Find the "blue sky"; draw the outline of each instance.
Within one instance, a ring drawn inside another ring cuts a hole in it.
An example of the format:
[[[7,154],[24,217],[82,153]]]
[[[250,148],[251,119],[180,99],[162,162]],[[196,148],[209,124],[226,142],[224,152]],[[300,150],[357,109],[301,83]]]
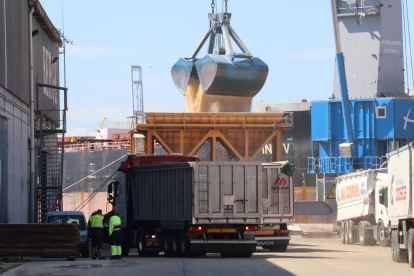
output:
[[[109,0],[92,1],[78,0],[40,0],[41,4],[56,27],[62,30],[62,3],[64,11],[64,28],[66,37],[73,41],[73,45],[68,45],[66,51],[66,67],[69,111],[67,116],[68,136],[93,135],[99,121],[106,117],[108,121],[125,121],[132,113],[130,65],[141,65],[143,69],[143,81],[145,112],[185,112],[185,97],[176,89],[170,74],[172,65],[181,57],[189,55],[208,26],[207,14],[211,11],[211,0],[154,0],[150,1],[138,0],[113,1]],[[253,101],[253,106],[259,103],[282,103],[327,99],[332,93],[335,65],[334,60],[335,52],[331,13],[329,1],[319,1],[305,0],[298,1],[264,0],[255,1],[239,0],[228,0],[228,11],[232,13],[231,25],[252,53],[267,63],[270,69],[266,84]],[[63,59],[61,55],[61,85],[63,85]]]

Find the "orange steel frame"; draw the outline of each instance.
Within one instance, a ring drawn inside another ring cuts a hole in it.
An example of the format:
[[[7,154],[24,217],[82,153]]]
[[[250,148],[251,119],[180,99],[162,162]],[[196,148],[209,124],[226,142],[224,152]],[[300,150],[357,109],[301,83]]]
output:
[[[145,154],[154,154],[154,140],[158,142],[164,149],[169,154],[197,155],[198,149],[207,141],[211,142],[211,161],[216,161],[216,143],[220,142],[229,153],[237,161],[252,161],[269,142],[272,141],[272,161],[281,161],[281,134],[293,128],[291,113],[181,113],[146,113],[146,122],[142,124],[137,124],[136,129],[131,134],[131,152],[135,152],[135,146],[133,136],[134,133],[139,133],[144,135],[145,139]]]

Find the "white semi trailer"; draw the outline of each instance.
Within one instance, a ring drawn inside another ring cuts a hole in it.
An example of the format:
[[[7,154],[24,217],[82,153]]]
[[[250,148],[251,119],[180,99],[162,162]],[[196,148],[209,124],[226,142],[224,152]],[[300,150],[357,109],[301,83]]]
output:
[[[392,258],[394,262],[408,262],[412,269],[414,266],[413,254],[414,240],[414,219],[413,215],[414,211],[413,206],[414,191],[413,186],[413,167],[414,143],[410,144],[388,154],[388,196],[389,206],[388,208],[391,232],[391,240]]]
[[[337,222],[342,242],[345,244],[353,244],[358,242],[364,246],[370,245],[373,246],[379,242],[381,246],[389,246],[390,242],[389,237],[389,222],[387,208],[387,191],[388,187],[387,183],[388,177],[387,169],[378,169],[374,170],[366,170],[348,174],[337,178],[336,196],[337,204]]]

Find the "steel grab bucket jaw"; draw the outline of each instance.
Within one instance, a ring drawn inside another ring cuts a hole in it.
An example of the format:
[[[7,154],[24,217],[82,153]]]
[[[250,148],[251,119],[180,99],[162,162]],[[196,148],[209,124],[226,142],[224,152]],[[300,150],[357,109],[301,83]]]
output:
[[[173,81],[176,86],[180,92],[184,95],[185,95],[192,70],[193,66],[193,62],[187,60],[183,58],[180,58],[174,65],[171,70]]]
[[[195,62],[195,66],[197,70],[197,73],[203,92],[207,94],[232,96],[253,97],[262,89],[266,81],[269,69],[267,65],[259,58],[254,57],[242,58],[232,58],[231,56],[223,55],[215,55],[209,54]]]

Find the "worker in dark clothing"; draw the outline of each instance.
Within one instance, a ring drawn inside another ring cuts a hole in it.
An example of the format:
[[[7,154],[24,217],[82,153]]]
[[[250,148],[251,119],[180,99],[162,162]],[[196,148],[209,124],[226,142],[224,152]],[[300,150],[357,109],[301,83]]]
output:
[[[109,226],[109,235],[111,238],[111,249],[112,257],[109,259],[121,259],[122,249],[121,250],[122,238],[121,225],[121,221],[120,217],[116,215],[116,210],[112,210],[113,215],[111,216]]]
[[[89,224],[91,227],[91,244],[92,256],[92,260],[96,260],[96,255],[95,257],[96,249],[97,248],[99,252],[99,260],[106,259],[106,258],[102,256],[103,236],[103,221],[102,210],[98,209],[100,210],[97,210],[95,215],[93,215],[90,219]]]

